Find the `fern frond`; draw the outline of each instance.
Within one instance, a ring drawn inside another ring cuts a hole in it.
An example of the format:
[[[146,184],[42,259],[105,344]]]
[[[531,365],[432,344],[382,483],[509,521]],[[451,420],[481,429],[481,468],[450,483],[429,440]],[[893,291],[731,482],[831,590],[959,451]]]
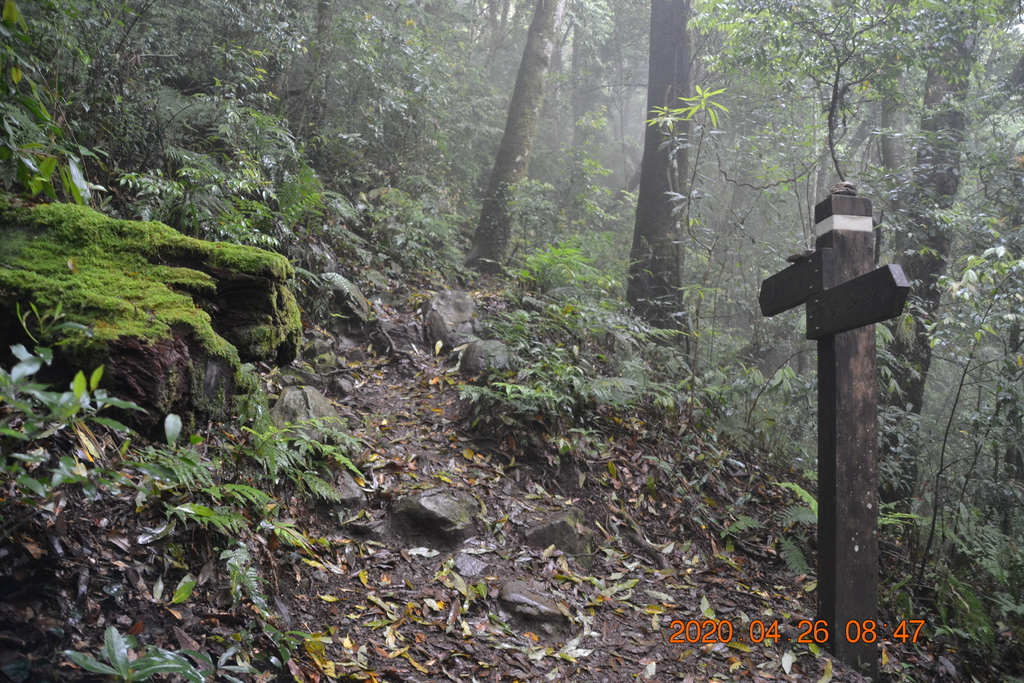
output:
[[[317,475],[307,472],[297,478],[297,482],[309,491],[313,495],[324,500],[332,502],[339,502],[342,498],[342,494],[329,483]]]
[[[805,525],[814,525],[817,521],[817,514],[811,508],[800,505],[794,505],[785,509],[781,514],[779,520],[783,527],[788,527],[800,524]]]
[[[812,511],[817,515],[818,507],[818,503],[815,497],[810,493],[797,484],[789,482],[780,482],[779,486],[790,490],[797,494],[799,498],[805,502]]]
[[[247,548],[242,544],[234,549],[224,550],[219,558],[226,561],[233,604],[237,606],[243,596],[247,595],[256,607],[263,613],[267,613],[269,610],[266,598],[262,592],[260,584],[261,580],[257,572],[252,566],[252,558]]]
[[[247,502],[258,508],[264,508],[274,500],[272,496],[258,489],[246,485],[234,484],[226,484],[219,488],[229,494],[241,502]]]
[[[788,569],[795,574],[806,574],[810,572],[810,568],[804,553],[795,540],[789,537],[783,537],[779,539],[780,553]]]
[[[139,460],[129,463],[152,477],[181,486],[192,493],[214,485],[213,463],[189,455],[198,455],[190,451],[182,450],[172,452],[167,450],[150,447],[139,453]]]
[[[292,523],[274,522],[272,525],[275,534],[279,540],[291,546],[300,548],[309,553],[313,553],[314,551],[309,537]]]
[[[237,536],[249,527],[249,521],[236,509],[220,506],[213,508],[195,503],[187,503],[175,506],[168,505],[168,511],[183,521],[193,521],[207,528],[211,528],[227,536]]]

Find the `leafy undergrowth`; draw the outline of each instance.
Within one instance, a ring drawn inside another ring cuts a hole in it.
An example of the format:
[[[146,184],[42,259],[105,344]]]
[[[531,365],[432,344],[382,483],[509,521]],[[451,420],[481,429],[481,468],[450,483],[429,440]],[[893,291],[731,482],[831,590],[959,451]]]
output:
[[[525,412],[481,425],[480,411],[460,396],[460,381],[450,364],[424,350],[411,311],[378,308],[378,333],[360,341],[336,371],[353,383],[350,395],[331,398],[348,422],[343,443],[330,452],[307,451],[270,465],[258,447],[270,432],[213,424],[189,446],[139,448],[98,427],[57,431],[34,444],[35,466],[60,457],[77,480],[18,501],[11,483],[3,507],[0,583],[0,670],[10,681],[139,680],[296,681],[358,680],[363,681],[858,681],[860,677],[801,639],[815,612],[808,482],[785,487],[729,448],[688,409],[661,405],[657,424],[635,406],[598,406],[584,430],[569,420],[529,420]],[[391,503],[409,493],[432,488],[464,490],[481,504],[476,534],[452,553],[404,545],[386,530]],[[535,520],[567,508],[581,509],[597,537],[591,556],[571,557],[554,548],[525,547],[522,532]],[[888,640],[880,647],[888,680],[957,680],[948,654],[922,638],[917,644]],[[563,624],[527,626],[505,621],[496,596],[503,581],[522,578],[558,604]],[[360,508],[339,507],[314,483],[336,475],[355,464],[367,502]],[[751,643],[752,623],[778,627],[778,637]],[[377,358],[364,350],[384,336],[392,353]],[[282,373],[266,372],[267,392],[279,391]]]

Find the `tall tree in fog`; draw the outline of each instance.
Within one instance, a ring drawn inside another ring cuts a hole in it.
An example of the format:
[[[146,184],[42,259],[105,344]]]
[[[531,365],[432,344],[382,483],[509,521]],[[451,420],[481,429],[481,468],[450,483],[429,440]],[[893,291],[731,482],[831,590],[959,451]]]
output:
[[[892,368],[894,378],[903,391],[891,400],[898,407],[909,406],[910,413],[921,414],[933,353],[932,332],[942,293],[938,280],[946,274],[954,236],[942,213],[950,210],[959,197],[966,126],[967,93],[976,60],[978,20],[974,3],[954,3],[921,15],[931,23],[942,39],[926,51],[923,102],[913,181],[897,195],[905,229],[895,232],[894,244],[901,266],[913,285],[913,333],[896,335],[890,348],[894,357],[903,361]],[[886,498],[909,503],[918,477],[917,457],[906,457],[897,492],[886,492]],[[896,436],[890,436],[882,450],[887,453],[897,451]]]
[[[506,253],[512,230],[512,220],[510,210],[514,185],[526,177],[532,147],[543,102],[545,82],[555,44],[556,29],[564,12],[565,0],[537,0],[509,107],[505,129],[496,157],[470,252],[464,263],[486,273],[499,270]]]
[[[682,254],[678,216],[673,213],[675,203],[672,197],[686,194],[683,187],[687,159],[685,147],[666,144],[661,128],[653,124],[646,127],[639,191],[628,281],[627,298],[637,312],[651,322],[664,327],[675,326],[671,316],[680,309],[679,289]],[[686,95],[690,85],[690,49],[687,30],[690,13],[690,0],[652,0],[647,109],[649,113],[658,107],[677,107],[679,98]]]

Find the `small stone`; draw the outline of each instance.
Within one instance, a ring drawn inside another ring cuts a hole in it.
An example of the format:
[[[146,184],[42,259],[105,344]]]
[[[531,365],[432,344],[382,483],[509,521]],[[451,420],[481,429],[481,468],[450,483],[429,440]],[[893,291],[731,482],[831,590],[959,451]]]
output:
[[[337,503],[338,506],[345,508],[353,508],[362,507],[365,503],[365,494],[361,487],[357,484],[351,474],[347,472],[341,472],[336,479],[335,486],[341,496]]]
[[[570,510],[552,516],[527,530],[525,537],[526,544],[533,547],[546,547],[554,545],[565,553],[575,556],[589,555],[595,532],[584,526],[585,517],[580,510]]]
[[[283,387],[308,385],[311,386],[318,386],[322,380],[320,376],[312,372],[292,366],[286,366],[280,370],[277,376],[278,383]]]
[[[370,319],[371,306],[359,288],[353,282],[337,272],[325,272],[320,276],[331,289],[334,297],[332,308],[340,315],[348,317],[354,316],[364,323]]]
[[[503,583],[500,589],[499,598],[504,606],[515,615],[528,621],[542,621],[553,622],[565,620],[565,616],[553,600],[531,588],[526,582],[519,580],[510,580]]]
[[[333,377],[329,383],[328,390],[331,394],[341,398],[351,395],[354,389],[354,385],[352,381],[346,378],[338,377]]]
[[[479,337],[481,329],[476,310],[476,303],[468,293],[458,290],[443,290],[434,297],[425,316],[428,341],[432,349],[439,341],[446,350],[462,345]]]
[[[482,575],[489,565],[487,563],[472,555],[461,553],[455,556],[455,565],[461,575],[470,577]]]
[[[343,429],[344,423],[333,405],[315,388],[308,386],[295,386],[284,389],[270,412],[271,419],[278,429],[312,420],[322,420],[321,426],[300,426],[299,429],[309,438],[316,441],[328,440],[330,431]]]

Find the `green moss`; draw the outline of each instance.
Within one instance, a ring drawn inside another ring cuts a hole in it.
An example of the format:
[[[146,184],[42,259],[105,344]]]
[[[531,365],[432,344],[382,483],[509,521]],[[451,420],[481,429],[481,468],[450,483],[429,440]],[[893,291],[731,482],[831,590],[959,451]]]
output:
[[[216,310],[217,281],[208,273],[239,272],[270,280],[271,313],[241,334],[256,343],[258,357],[288,356],[281,346],[297,346],[301,325],[295,299],[285,285],[294,272],[285,257],[251,247],[202,241],[184,236],[162,223],[115,220],[85,207],[66,204],[52,204],[33,207],[13,206],[0,200],[0,310],[11,323],[16,304],[34,303],[42,311],[53,311],[60,303],[67,319],[92,327],[93,338],[73,334],[63,347],[70,360],[84,368],[100,363],[108,343],[128,336],[149,343],[172,338],[174,330],[188,329],[188,338],[201,345],[207,355],[220,359],[234,376],[231,386],[252,384],[240,380],[241,366],[237,349],[215,331],[208,310]],[[192,368],[192,385],[203,385],[205,369]],[[192,386],[194,397],[206,396],[199,386]],[[43,344],[54,344],[57,339],[41,338]]]
[[[213,291],[213,278],[197,271],[152,264],[144,257],[157,252],[161,232],[170,229],[158,224],[146,224],[130,228],[128,222],[111,220],[84,208],[64,205],[48,205],[31,211],[5,212],[0,218],[4,227],[4,238],[0,243],[0,286],[21,296],[31,294],[41,309],[53,308],[60,302],[70,320],[93,326],[95,341],[79,335],[72,338],[68,346],[79,351],[126,335],[150,341],[168,338],[174,325],[186,325],[213,354],[228,357],[233,353],[228,344],[213,333],[208,315],[197,307],[189,294],[176,291],[175,285],[194,291]],[[157,225],[152,236],[143,228]]]
[[[0,224],[11,226],[23,225],[31,231],[44,230],[67,245],[85,252],[138,254],[148,260],[168,260],[200,258],[215,266],[257,275],[283,282],[293,275],[293,268],[283,256],[251,247],[222,243],[208,242],[188,237],[161,223],[149,222],[116,220],[85,207],[69,204],[49,204],[31,208],[7,206],[0,210]]]

